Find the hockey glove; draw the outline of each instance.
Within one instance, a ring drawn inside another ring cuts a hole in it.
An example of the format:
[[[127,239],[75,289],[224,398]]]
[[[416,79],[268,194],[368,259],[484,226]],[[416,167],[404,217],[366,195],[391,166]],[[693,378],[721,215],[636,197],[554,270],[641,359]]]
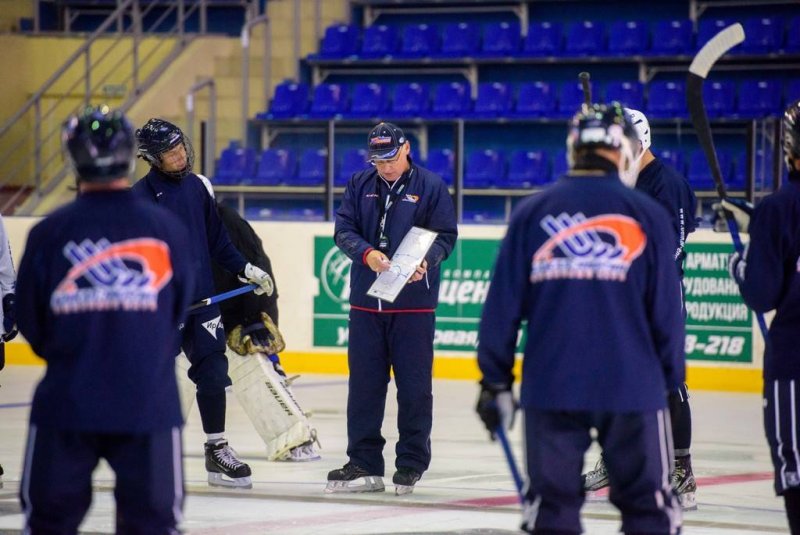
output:
[[[239,355],[245,355],[257,353],[263,353],[267,355],[277,354],[285,348],[285,343],[282,335],[267,313],[262,312],[261,315],[262,322],[250,325],[245,328],[238,324],[230,333],[227,338],[227,342],[230,348]]]
[[[509,429],[513,426],[514,418],[517,406],[512,394],[510,385],[504,384],[491,384],[481,380],[481,390],[476,409],[477,412],[490,434],[490,438],[494,441],[496,428],[500,425],[505,429]]]
[[[731,278],[738,284],[742,284],[745,280],[746,264],[745,255],[746,257],[746,248],[745,253],[741,255],[739,252],[735,252],[730,255],[728,259],[728,271]]]
[[[16,337],[18,333],[16,321],[15,294],[9,293],[4,296],[2,300],[4,334],[2,336],[3,341],[9,341]]]
[[[243,271],[238,276],[239,280],[243,282],[253,283],[259,286],[254,292],[258,295],[264,294],[267,296],[271,296],[274,291],[274,283],[270,275],[258,267],[250,263],[247,263]]]
[[[725,211],[732,213],[737,226],[740,233],[748,233],[750,220],[753,210],[753,204],[742,199],[734,199],[726,198],[717,203],[712,204],[712,208],[715,212],[715,216],[713,220],[713,227],[716,232],[727,232],[728,230]]]

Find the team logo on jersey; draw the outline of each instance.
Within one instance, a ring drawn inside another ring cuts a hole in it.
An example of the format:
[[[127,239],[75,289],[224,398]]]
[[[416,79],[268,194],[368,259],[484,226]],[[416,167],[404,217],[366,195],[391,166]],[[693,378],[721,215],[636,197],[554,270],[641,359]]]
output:
[[[162,241],[149,238],[141,238],[112,243],[103,237],[95,243],[87,239],[79,244],[71,241],[63,247],[63,254],[73,265],[51,296],[50,305],[55,313],[64,314],[103,310],[148,311],[156,310],[159,292],[172,278],[173,272],[168,245]]]
[[[406,193],[404,197],[402,200],[405,202],[417,203],[419,200],[419,195],[407,194]]]
[[[631,264],[643,251],[647,243],[647,239],[638,222],[630,217],[617,214],[604,214],[587,218],[580,212],[572,216],[563,213],[557,216],[547,215],[539,224],[551,237],[533,254],[530,276],[531,283],[554,279],[591,279],[624,281]]]
[[[221,316],[218,316],[208,321],[202,323],[202,326],[217,340],[217,330],[222,327]]]

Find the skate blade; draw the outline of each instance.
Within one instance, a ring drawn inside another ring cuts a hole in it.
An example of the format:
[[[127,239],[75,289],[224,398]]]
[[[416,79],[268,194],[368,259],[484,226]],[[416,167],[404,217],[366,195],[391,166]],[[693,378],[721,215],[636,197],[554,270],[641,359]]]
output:
[[[685,511],[692,511],[697,510],[696,496],[695,492],[688,492],[683,494],[678,495],[678,499],[682,509]]]
[[[604,502],[608,501],[608,487],[595,490],[585,490],[585,502]]]
[[[395,484],[395,494],[399,496],[403,495],[407,495],[413,493],[414,489],[414,485],[401,485]]]
[[[359,478],[351,481],[328,481],[324,493],[355,493],[378,492],[385,492],[385,487],[381,478],[377,476],[368,476],[363,478]]]
[[[229,478],[220,473],[208,472],[208,481],[209,485],[217,487],[252,489],[252,484],[251,477],[233,478]]]

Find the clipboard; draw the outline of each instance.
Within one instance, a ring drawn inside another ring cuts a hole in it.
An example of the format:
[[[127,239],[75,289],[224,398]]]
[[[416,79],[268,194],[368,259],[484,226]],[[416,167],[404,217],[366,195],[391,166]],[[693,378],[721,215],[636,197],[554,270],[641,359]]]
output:
[[[388,302],[393,303],[424,258],[437,236],[436,232],[418,227],[412,227],[402,240],[398,248],[391,259],[391,266],[389,270],[380,273],[366,294]]]

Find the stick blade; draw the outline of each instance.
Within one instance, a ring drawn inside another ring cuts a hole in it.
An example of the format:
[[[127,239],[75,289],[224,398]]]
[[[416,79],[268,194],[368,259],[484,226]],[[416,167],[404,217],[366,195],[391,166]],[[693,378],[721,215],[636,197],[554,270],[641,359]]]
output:
[[[735,23],[721,31],[702,47],[692,62],[689,68],[689,72],[697,75],[704,79],[707,77],[708,73],[717,60],[735,46],[744,41],[745,37],[744,29],[740,23]]]

